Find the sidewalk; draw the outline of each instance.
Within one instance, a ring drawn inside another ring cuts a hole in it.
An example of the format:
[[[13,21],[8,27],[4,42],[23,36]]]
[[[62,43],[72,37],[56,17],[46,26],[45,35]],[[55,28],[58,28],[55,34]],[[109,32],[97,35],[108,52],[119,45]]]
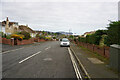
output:
[[[7,44],[1,44],[0,49],[1,47],[2,52],[3,52],[16,49],[26,47],[32,46],[39,45],[45,42],[35,42],[31,44],[20,45],[16,45],[12,46]]]
[[[100,60],[94,55],[92,55],[94,54],[88,51],[86,51],[82,49],[75,44],[71,43],[71,47],[77,56],[79,60],[80,60],[87,72],[91,78],[103,78],[103,79],[107,78],[111,78],[113,79],[111,80],[115,80],[112,78],[117,78],[118,78],[118,74],[117,74],[111,70],[109,69],[108,65],[103,62]]]
[[[16,45],[12,46],[7,44],[1,44],[2,48],[2,52],[3,52],[16,49],[29,46],[33,45],[35,43],[31,44],[21,45]]]

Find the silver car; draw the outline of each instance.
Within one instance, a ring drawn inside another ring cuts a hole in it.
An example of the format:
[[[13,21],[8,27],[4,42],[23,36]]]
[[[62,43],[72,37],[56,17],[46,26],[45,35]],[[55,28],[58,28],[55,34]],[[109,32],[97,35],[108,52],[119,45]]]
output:
[[[62,46],[66,46],[70,47],[70,42],[67,38],[63,38],[60,43],[61,48]]]

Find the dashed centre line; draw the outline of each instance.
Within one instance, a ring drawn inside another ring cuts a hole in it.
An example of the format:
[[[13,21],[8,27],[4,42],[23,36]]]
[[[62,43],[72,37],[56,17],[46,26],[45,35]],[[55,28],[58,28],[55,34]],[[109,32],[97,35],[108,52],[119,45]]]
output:
[[[47,50],[51,48],[52,47],[49,47],[45,48],[45,50]]]
[[[15,51],[25,48],[23,47],[21,48],[16,49],[3,52],[1,53],[6,53]]]
[[[20,64],[29,59],[35,56],[35,55],[39,55],[37,54],[41,53],[41,51],[38,52],[26,58],[19,62]]]

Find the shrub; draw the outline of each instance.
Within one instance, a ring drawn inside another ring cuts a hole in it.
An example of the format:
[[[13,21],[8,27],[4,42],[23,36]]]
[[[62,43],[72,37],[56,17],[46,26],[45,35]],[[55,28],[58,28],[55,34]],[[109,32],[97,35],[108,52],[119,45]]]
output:
[[[31,38],[30,33],[24,31],[20,32],[20,34],[25,36],[24,37],[23,39],[30,39]]]
[[[43,35],[39,36],[39,39],[45,39],[45,37],[46,36]]]
[[[11,39],[11,35],[6,35],[6,39]]]
[[[12,33],[11,38],[15,38],[19,40],[23,40],[23,37],[25,36],[21,35],[13,34]]]
[[[56,37],[53,37],[53,39],[56,39]]]
[[[90,34],[85,37],[80,37],[77,39],[81,42],[83,42],[93,44],[99,45],[102,38],[102,35],[106,35],[107,34],[107,30],[97,30],[94,34]]]
[[[53,38],[49,37],[45,37],[45,40],[51,40]]]

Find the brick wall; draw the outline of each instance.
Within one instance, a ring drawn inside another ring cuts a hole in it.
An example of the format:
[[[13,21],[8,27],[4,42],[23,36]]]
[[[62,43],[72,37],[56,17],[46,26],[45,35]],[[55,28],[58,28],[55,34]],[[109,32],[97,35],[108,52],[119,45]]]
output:
[[[107,58],[109,58],[109,47],[108,46],[104,47],[100,47],[96,45],[87,43],[79,42],[77,40],[77,44],[86,48],[90,50],[91,51],[99,53],[98,54]]]
[[[46,41],[44,39],[32,38],[33,39],[23,40],[21,41],[17,40],[17,45],[20,45],[31,44],[35,42],[41,42]],[[0,38],[0,43],[12,45],[14,45],[14,40],[4,38]]]
[[[2,38],[0,36],[0,43],[2,43]]]
[[[17,45],[21,45],[30,44],[34,43],[34,39],[29,39],[27,40],[23,40],[21,41],[17,40]]]
[[[38,42],[44,42],[46,40],[42,39],[39,39]]]
[[[43,39],[35,38],[34,41],[37,42],[42,42],[46,40]]]
[[[2,42],[3,44],[7,44],[11,45],[12,44],[11,39],[2,38]]]

